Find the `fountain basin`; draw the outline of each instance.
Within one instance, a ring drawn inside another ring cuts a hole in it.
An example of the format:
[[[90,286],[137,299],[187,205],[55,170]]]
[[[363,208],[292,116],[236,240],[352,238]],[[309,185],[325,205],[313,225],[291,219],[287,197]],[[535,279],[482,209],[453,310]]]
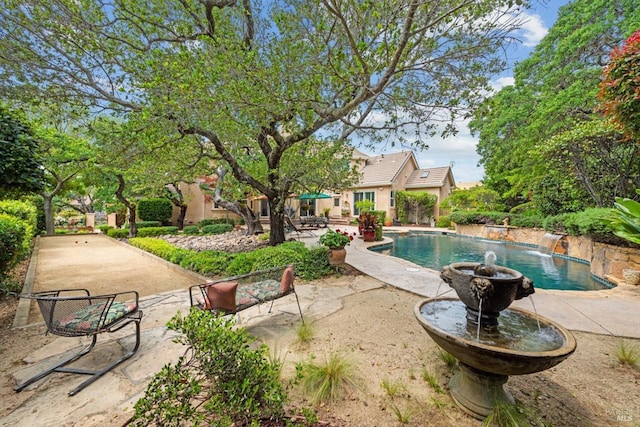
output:
[[[442,348],[454,356],[461,362],[480,371],[498,375],[517,375],[530,374],[551,368],[564,360],[575,351],[576,341],[572,334],[558,323],[538,315],[516,308],[507,309],[502,312],[501,324],[511,317],[515,318],[516,329],[521,326],[525,328],[519,336],[505,330],[504,325],[500,324],[498,333],[487,334],[484,330],[480,335],[480,341],[476,340],[474,327],[470,328],[466,325],[464,314],[460,317],[460,313],[464,313],[466,308],[463,302],[454,298],[440,298],[419,301],[414,308],[414,314],[421,325],[433,340]],[[544,336],[546,343],[540,347],[537,342],[539,335]],[[538,320],[542,331],[541,335],[536,333]],[[444,313],[447,317],[444,322],[437,318]]]
[[[502,266],[491,266],[474,262],[461,262],[450,264],[444,267],[441,272],[440,277],[454,289],[459,298],[463,301],[467,308],[467,319],[473,323],[481,323],[484,328],[493,329],[497,326],[497,319],[501,311],[505,309],[514,301],[534,293],[533,282],[518,271]],[[488,275],[489,267],[491,271]]]
[[[448,383],[452,398],[461,409],[474,418],[483,419],[491,413],[497,402],[515,403],[513,396],[504,387],[509,375],[531,374],[551,368],[564,360],[576,350],[576,340],[570,332],[557,323],[538,315],[519,309],[506,309],[502,311],[498,327],[487,329],[465,317],[466,307],[462,301],[454,298],[438,298],[419,301],[414,308],[414,313],[418,321],[437,345],[457,358],[459,369]]]

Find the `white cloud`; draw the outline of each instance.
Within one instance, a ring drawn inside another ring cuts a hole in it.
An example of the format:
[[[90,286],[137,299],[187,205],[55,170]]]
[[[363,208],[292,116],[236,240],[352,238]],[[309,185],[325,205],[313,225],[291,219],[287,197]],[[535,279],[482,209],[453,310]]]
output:
[[[514,77],[510,76],[504,76],[502,77],[498,77],[498,78],[491,81],[491,85],[492,87],[496,92],[506,86],[512,86],[516,83]]]
[[[525,13],[525,15],[521,31],[520,31],[524,46],[529,47],[535,47],[548,32],[548,28],[545,25],[540,15],[536,14],[530,14]]]
[[[421,168],[438,167],[442,166],[453,165],[453,174],[456,182],[480,181],[483,177],[484,173],[484,169],[477,164],[481,157],[476,153],[477,138],[472,137],[465,122],[458,122],[459,133],[455,136],[444,139],[438,136],[429,140],[429,149],[424,151],[416,152],[416,157]]]

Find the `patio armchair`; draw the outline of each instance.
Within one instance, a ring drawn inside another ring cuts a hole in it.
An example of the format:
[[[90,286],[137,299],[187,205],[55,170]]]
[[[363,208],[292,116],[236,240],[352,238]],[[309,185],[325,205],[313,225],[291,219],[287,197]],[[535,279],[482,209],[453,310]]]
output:
[[[67,394],[74,395],[120,364],[133,356],[139,348],[140,340],[140,322],[143,315],[138,303],[139,297],[137,292],[133,291],[94,296],[86,289],[71,289],[46,291],[23,295],[20,297],[36,300],[47,327],[47,332],[64,337],[76,337],[91,336],[92,340],[90,344],[79,352],[67,358],[46,370],[25,381],[13,389],[18,393],[26,387],[54,372],[61,372],[87,375],[91,376]],[[115,332],[130,324],[134,324],[135,328],[136,341],[132,349],[121,358],[101,369],[91,370],[66,366],[86,355],[95,347],[98,335],[105,332]]]

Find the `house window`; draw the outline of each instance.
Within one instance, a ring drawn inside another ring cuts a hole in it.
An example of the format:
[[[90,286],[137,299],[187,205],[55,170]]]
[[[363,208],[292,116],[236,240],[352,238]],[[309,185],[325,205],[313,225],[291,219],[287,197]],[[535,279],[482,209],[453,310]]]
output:
[[[371,191],[369,192],[354,192],[353,198],[354,202],[354,215],[356,216],[360,214],[360,210],[356,207],[355,207],[357,202],[364,200],[369,200],[373,202],[375,207],[375,192]]]
[[[395,207],[395,191],[391,191],[390,194],[390,207]]]
[[[340,198],[338,197],[336,197],[332,200],[334,201],[333,204],[334,207],[340,207]]]
[[[264,217],[268,217],[269,215],[269,207],[268,200],[260,200],[260,216]]]

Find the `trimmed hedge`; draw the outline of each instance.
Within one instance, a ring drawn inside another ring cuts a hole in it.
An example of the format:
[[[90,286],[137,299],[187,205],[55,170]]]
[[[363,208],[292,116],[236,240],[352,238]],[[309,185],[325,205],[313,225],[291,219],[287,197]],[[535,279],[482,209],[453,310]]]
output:
[[[206,219],[202,219],[197,225],[201,228],[202,228],[209,225],[222,224],[228,224],[232,225],[232,226],[236,224],[235,220],[231,218],[208,218]]]
[[[159,227],[163,224],[159,221],[138,221],[140,222],[136,222],[136,229],[139,230],[144,228]]]
[[[97,228],[104,234],[108,234],[108,231],[114,229],[114,227],[109,225],[99,225]]]
[[[509,225],[530,228],[541,228],[551,233],[564,233],[575,236],[588,236],[594,241],[620,246],[634,246],[628,242],[614,235],[613,231],[605,219],[610,213],[610,209],[604,208],[591,208],[580,212],[568,213],[545,217],[540,216],[535,211],[521,214],[498,212],[487,212],[457,211],[450,214],[450,219],[457,224],[485,224],[489,225],[502,224],[505,218],[509,218]]]
[[[140,200],[137,204],[137,215],[145,221],[157,221],[159,226],[168,221],[172,217],[173,207],[172,202],[165,198],[150,198]]]
[[[490,225],[503,224],[504,218],[509,218],[511,223],[512,214],[501,212],[485,212],[463,211],[457,211],[452,213],[448,216],[452,222],[463,225],[476,224],[483,224]]]
[[[183,227],[183,234],[188,235],[196,235],[200,234],[200,230],[198,226],[196,225],[189,225],[191,226],[187,226]]]
[[[179,264],[182,267],[199,273],[205,275],[219,275],[224,274],[228,266],[236,256],[235,254],[219,251],[208,250],[199,252],[191,251],[183,257]]]
[[[179,248],[164,240],[160,239],[147,237],[148,238],[140,237],[137,237],[129,239],[129,244],[171,262],[179,265],[184,257],[186,257],[191,251],[185,249]]]
[[[152,227],[144,228],[137,230],[137,234],[136,237],[155,237],[163,235],[173,235],[178,234],[178,227],[174,226],[166,226],[162,227]]]
[[[202,228],[202,234],[211,234],[215,235],[219,234],[223,234],[227,232],[232,231],[234,227],[230,224],[213,224],[211,225],[207,225],[203,227]]]
[[[126,238],[129,237],[129,229],[111,229],[107,231],[107,235],[110,237],[118,239],[122,238]]]

